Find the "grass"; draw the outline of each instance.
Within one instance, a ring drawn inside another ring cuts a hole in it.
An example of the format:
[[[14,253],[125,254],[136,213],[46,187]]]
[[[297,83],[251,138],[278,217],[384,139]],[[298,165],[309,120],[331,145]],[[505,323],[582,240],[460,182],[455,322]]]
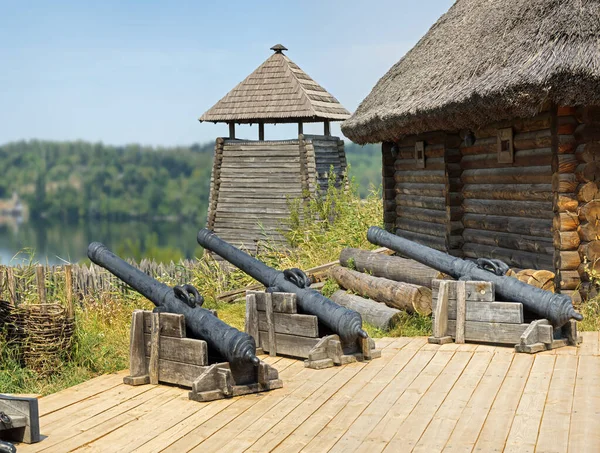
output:
[[[28,393],[49,394],[84,381],[100,374],[114,372],[128,367],[129,353],[129,332],[132,312],[136,309],[152,309],[154,305],[136,293],[124,295],[119,292],[109,292],[96,299],[89,297],[78,306],[76,312],[76,325],[72,350],[65,354],[60,365],[50,373],[41,373],[21,366],[17,359],[14,346],[7,342],[5,335],[0,331],[0,391],[7,393]],[[372,188],[369,197],[360,200],[355,183],[351,182],[346,190],[330,188],[324,198],[311,200],[304,208],[306,216],[300,216],[299,206],[291,204],[290,231],[285,234],[291,246],[286,251],[276,250],[265,242],[258,258],[273,267],[280,269],[295,267],[305,269],[336,260],[344,247],[353,247],[367,249],[375,248],[366,239],[366,230],[373,225],[381,226],[382,208],[380,192]],[[245,304],[241,302],[230,304],[217,302],[217,295],[226,291],[243,288],[256,282],[241,271],[223,272],[217,263],[201,257],[192,282],[205,298],[205,307],[217,309],[219,318],[240,330],[244,329]],[[365,328],[371,337],[396,336],[429,336],[432,330],[431,318],[417,315],[404,314],[394,329],[386,332],[366,324]],[[580,330],[600,330],[600,297],[584,303],[581,310],[585,317],[580,326]],[[328,297],[340,288],[333,280],[325,282],[323,293]],[[34,294],[28,294],[25,299],[30,302],[35,300]],[[59,288],[56,298],[62,302],[64,298]],[[163,281],[172,286],[181,282]]]

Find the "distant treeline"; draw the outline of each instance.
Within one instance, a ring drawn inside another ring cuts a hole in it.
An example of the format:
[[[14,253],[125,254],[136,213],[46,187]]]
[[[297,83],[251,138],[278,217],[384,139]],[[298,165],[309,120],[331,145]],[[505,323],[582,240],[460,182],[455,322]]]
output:
[[[3,171],[0,181],[0,198],[8,198],[15,190],[27,204],[31,216],[68,220],[74,220],[85,217],[121,220],[136,218],[156,218],[200,221],[205,218],[214,146],[213,142],[185,147],[156,148],[137,145],[115,146],[80,141],[74,142],[56,142],[32,140],[15,142],[0,146],[0,167]],[[351,174],[359,184],[361,195],[365,197],[371,184],[378,187],[381,182],[380,146],[361,147],[347,141],[346,150],[351,169]]]

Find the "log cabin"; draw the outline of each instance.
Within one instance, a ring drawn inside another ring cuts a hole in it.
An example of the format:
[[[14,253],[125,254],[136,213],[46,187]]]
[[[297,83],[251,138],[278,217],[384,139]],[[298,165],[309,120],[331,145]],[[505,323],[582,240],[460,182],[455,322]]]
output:
[[[600,269],[600,52],[600,3],[596,0],[459,0],[433,25],[423,38],[380,79],[353,115],[341,125],[344,135],[358,144],[382,143],[384,223],[387,231],[464,258],[500,258],[512,267],[544,269],[556,272],[555,289],[576,297],[589,290],[587,269]]]
[[[286,222],[290,215],[290,203],[299,202],[301,216],[303,203],[327,190],[329,180],[341,185],[346,169],[344,142],[330,133],[330,122],[345,120],[351,115],[337,100],[284,54],[287,49],[280,43],[271,48],[273,54],[251,74],[200,117],[200,121],[228,123],[229,137],[217,138],[210,187],[207,227],[232,244],[253,254],[259,251],[262,243],[271,248],[285,247],[286,242],[283,234],[288,228]],[[298,135],[287,140],[265,140],[265,124],[298,123]],[[235,134],[235,124],[258,124],[258,140],[240,139]],[[303,124],[323,122],[323,135],[304,135]]]

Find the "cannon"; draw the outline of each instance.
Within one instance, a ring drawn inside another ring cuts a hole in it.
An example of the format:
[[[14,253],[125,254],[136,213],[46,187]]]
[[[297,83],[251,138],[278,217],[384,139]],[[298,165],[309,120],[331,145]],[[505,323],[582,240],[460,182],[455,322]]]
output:
[[[103,244],[95,242],[88,246],[88,256],[92,262],[106,269],[140,293],[156,305],[156,311],[184,315],[187,332],[194,338],[205,340],[208,346],[216,351],[230,363],[250,363],[258,367],[260,360],[255,356],[256,348],[254,338],[228,325],[215,316],[212,312],[201,307],[204,299],[192,285],[176,286],[172,288],[155,280],[143,272],[132,266],[114,254]]]
[[[359,338],[366,339],[368,334],[362,329],[362,318],[358,313],[341,306],[316,291],[309,288],[310,283],[308,278],[300,269],[290,269],[282,272],[268,266],[219,238],[216,234],[207,229],[200,229],[197,238],[198,242],[202,247],[215,253],[257,280],[265,286],[268,292],[283,292],[296,294],[297,305],[304,313],[316,316],[320,322],[338,335],[345,344],[356,343]]]
[[[405,256],[444,273],[458,280],[488,281],[493,283],[497,294],[506,301],[519,302],[532,312],[549,321],[555,329],[562,327],[572,319],[581,321],[584,317],[574,309],[571,298],[565,295],[556,294],[537,288],[505,275],[508,270],[508,266],[500,260],[479,258],[475,261],[467,261],[430,248],[390,233],[378,227],[370,227],[367,234],[367,239],[374,244],[389,248]]]

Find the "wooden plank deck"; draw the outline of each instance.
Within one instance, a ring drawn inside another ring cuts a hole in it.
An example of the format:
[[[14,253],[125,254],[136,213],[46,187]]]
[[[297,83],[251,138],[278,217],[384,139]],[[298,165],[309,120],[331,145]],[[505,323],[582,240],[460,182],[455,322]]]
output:
[[[301,361],[277,357],[263,358],[278,369],[284,382],[284,388],[269,392],[206,403],[189,402],[186,389],[149,385],[133,387],[122,384],[124,372],[99,377],[72,388],[40,399],[42,443],[18,446],[19,453],[84,451],[95,452],[325,452],[513,452],[600,452],[600,332],[585,332],[580,348],[564,348],[535,355],[516,354],[509,348],[468,344],[428,345],[425,338],[385,338],[377,341],[383,357],[374,361],[321,370],[306,369]]]

